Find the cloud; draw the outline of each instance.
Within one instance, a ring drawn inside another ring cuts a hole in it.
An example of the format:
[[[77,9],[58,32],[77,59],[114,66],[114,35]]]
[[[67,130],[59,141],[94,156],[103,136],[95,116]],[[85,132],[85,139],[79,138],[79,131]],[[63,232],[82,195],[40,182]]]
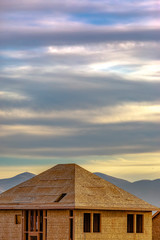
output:
[[[144,122],[156,122],[160,121],[160,115],[159,117],[160,109],[160,105],[154,103],[150,104],[146,102],[140,103],[124,103],[120,105],[115,105],[113,109],[113,105],[106,107],[92,108],[67,110],[63,109],[64,110],[55,110],[43,112],[42,109],[40,112],[30,111],[25,111],[25,109],[18,110],[14,110],[10,112],[0,111],[1,118],[10,118],[15,119],[11,116],[16,116],[16,118],[25,119],[37,119],[41,118],[46,119],[55,119],[53,120],[60,119],[58,120],[64,119],[75,120],[79,122],[84,122],[92,124],[104,124],[130,122],[137,122],[135,121]],[[27,132],[36,132],[37,129],[31,130]],[[49,129],[48,134],[50,134],[51,129]],[[17,126],[17,133],[19,128]]]
[[[132,181],[144,179],[153,179],[159,178],[160,165],[159,161],[160,155],[159,151],[158,153],[145,153],[133,155],[127,154],[124,156],[121,155],[117,156],[109,156],[111,157],[106,156],[102,158],[98,161],[97,165],[97,160],[93,158],[93,159],[83,164],[83,168],[84,167],[93,172],[102,172],[106,174],[120,178],[129,179],[127,180]],[[152,159],[152,162],[149,160]],[[105,171],[103,170],[106,169]]]
[[[160,165],[159,161],[160,153],[158,152],[156,153],[152,153],[130,154],[123,155],[93,156],[86,156],[84,162],[84,158],[80,157],[68,158],[52,158],[48,159],[38,158],[24,158],[23,161],[19,158],[12,159],[7,158],[3,158],[6,164],[1,164],[2,171],[1,176],[3,178],[7,177],[12,177],[23,172],[32,172],[36,174],[42,172],[59,163],[76,163],[80,165],[88,170],[92,172],[100,172],[116,177],[126,179],[130,181],[145,179],[153,179],[159,178]],[[152,163],[150,160],[152,157]],[[15,165],[13,165],[13,159]],[[0,158],[0,163],[2,160]],[[12,166],[11,168],[8,166]],[[45,161],[45,166],[44,164]],[[17,168],[18,165],[18,170]]]
[[[2,99],[7,100],[14,100],[12,101],[17,100],[24,100],[28,99],[28,97],[15,92],[1,91],[0,92],[0,100],[4,100]]]
[[[12,3],[8,0],[4,1],[6,2],[1,2],[0,6],[1,11],[48,11],[66,13],[72,13],[87,12],[85,13],[92,12],[111,12],[115,11],[120,13],[125,11],[127,12],[134,9],[138,11],[141,9],[150,10],[157,8],[158,5],[159,7],[159,2],[157,1],[144,1],[144,0],[140,2],[136,0],[132,1],[122,0],[124,1],[119,2],[115,0],[111,1],[105,0],[98,1],[94,0],[95,1],[88,0],[76,1],[78,0],[72,1],[74,0],[65,0],[62,5],[59,1],[55,0],[54,1],[46,0],[45,3],[41,0],[31,0],[33,1],[27,0],[29,1],[23,0],[24,1],[16,0],[12,0]],[[115,4],[116,6],[118,8],[115,8]]]
[[[123,30],[117,29],[110,30],[106,28],[99,29],[95,27],[89,29],[84,27],[84,29],[75,29],[57,30],[52,29],[54,28],[46,29],[42,29],[34,27],[35,28],[23,28],[13,29],[7,32],[2,28],[0,38],[1,43],[0,47],[3,48],[9,47],[12,48],[18,48],[39,47],[53,45],[72,45],[87,44],[91,44],[109,42],[141,41],[146,42],[155,41],[159,42],[160,37],[160,33],[159,29],[127,29]]]
[[[31,1],[7,0],[0,2],[0,86],[0,165],[17,166],[34,166],[49,166],[58,162],[75,162],[96,167],[99,159],[100,169],[107,168],[111,164],[112,173],[118,174],[116,166],[124,169],[123,173],[129,178],[126,172],[131,173],[131,167],[135,168],[133,174],[137,177],[136,172],[138,167],[145,167],[145,159],[139,158],[140,153],[154,153],[159,151],[159,114],[160,110],[159,95],[159,66],[160,62],[159,45],[160,35],[159,26],[158,1],[149,1],[105,0],[98,1],[84,0],[80,1],[66,0],[61,4],[58,0],[49,1],[35,0]],[[140,160],[135,162],[130,157],[124,158],[128,153]],[[144,174],[149,174],[149,161]],[[151,160],[151,155],[147,158]],[[157,163],[155,159],[155,167]]]
[[[159,151],[159,140],[160,133],[158,127],[159,122],[155,123],[150,122],[129,122],[103,125],[89,124],[85,124],[81,125],[73,122],[73,126],[67,125],[67,122],[64,128],[60,127],[57,120],[57,126],[48,127],[48,128],[41,126],[39,129],[36,125],[34,132],[26,131],[34,129],[34,125],[27,128],[26,130],[26,126],[8,126],[8,129],[11,129],[10,135],[7,136],[7,131],[4,132],[4,136],[1,137],[1,144],[0,148],[1,156],[12,156],[18,157],[23,156],[44,158],[51,157],[59,157],[63,158],[65,157],[88,156],[119,155],[119,154],[153,152]],[[55,128],[63,130],[57,136],[48,132],[42,133],[48,129],[53,133]],[[3,129],[7,129],[7,127],[1,127],[3,134]],[[17,128],[16,132],[12,131]],[[39,130],[38,134],[35,133]]]
[[[22,125],[11,125],[13,126],[5,125],[1,125],[1,129],[0,138],[7,136],[22,135],[23,135],[42,136],[50,136],[54,137],[65,136],[77,135],[80,130],[71,128],[59,127],[40,126]]]
[[[120,79],[116,76],[112,75],[101,76],[93,73],[89,75],[84,73],[76,74],[64,72],[50,75],[46,72],[36,71],[33,68],[33,73],[28,73],[25,80],[21,78],[21,74],[18,79],[14,78],[7,78],[3,82],[4,78],[1,78],[1,89],[10,89],[10,94],[18,91],[20,95],[26,96],[27,100],[20,101],[15,99],[1,100],[0,104],[1,110],[7,108],[11,113],[11,109],[16,109],[23,114],[24,109],[42,113],[50,111],[76,110],[91,110],[100,107],[100,108],[124,104],[125,102],[136,103],[150,102],[154,104],[159,101],[159,82],[145,82],[129,81]],[[22,78],[25,74],[23,70]],[[31,75],[31,80],[27,79]],[[35,71],[37,75],[33,75]],[[47,76],[47,75],[49,75],[49,80]],[[36,87],[38,82],[38,88]],[[12,115],[16,117],[16,114]]]
[[[2,11],[21,11],[25,10],[30,11],[28,10],[35,11],[44,11],[49,10],[53,12],[61,12],[65,13],[67,12],[71,12],[88,11],[90,7],[91,10],[102,9],[102,8],[104,5],[103,1],[102,3],[97,1],[83,1],[79,2],[79,1],[68,0],[63,2],[63,4],[62,5],[59,1],[53,0],[55,1],[46,0],[45,3],[41,0],[26,1],[14,0],[11,2],[7,0],[7,1],[3,2],[2,1],[0,5]]]
[[[69,81],[72,86],[75,86],[75,79],[79,88],[82,88],[82,82],[85,88],[87,75],[91,77],[96,75],[98,79],[103,74],[107,78],[124,78],[127,80],[146,81],[159,81],[159,53],[156,49],[160,46],[155,42],[149,43],[150,47],[148,49],[148,43],[138,42],[131,42],[126,42],[88,45],[68,46],[51,46],[43,48],[24,50],[26,51],[15,50],[1,51],[2,56],[0,60],[1,77],[3,78],[8,76],[12,78],[27,79],[26,81],[37,79],[37,81],[43,81],[44,77],[46,82],[51,81],[62,83],[62,78],[64,84]],[[81,84],[77,82],[78,75],[82,75],[81,80]],[[88,80],[86,84],[91,85]],[[84,72],[86,76],[83,77]],[[62,77],[62,72],[64,73]]]

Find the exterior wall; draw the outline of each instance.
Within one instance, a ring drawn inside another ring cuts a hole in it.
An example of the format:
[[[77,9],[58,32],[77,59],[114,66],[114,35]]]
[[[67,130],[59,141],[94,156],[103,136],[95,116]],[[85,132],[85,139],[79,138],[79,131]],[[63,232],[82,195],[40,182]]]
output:
[[[150,212],[137,212],[115,211],[87,211],[77,210],[79,211],[75,211],[75,238],[74,240],[123,240],[152,240],[152,213]],[[101,232],[99,233],[83,233],[83,214],[86,213],[100,213],[101,215]],[[135,214],[144,214],[144,233],[127,233],[127,214],[130,214],[128,213]],[[157,240],[159,239],[154,239]]]
[[[158,215],[153,218],[152,223],[153,238],[153,240],[160,240],[160,212]]]
[[[74,240],[135,240],[152,240],[152,212],[137,212],[115,211],[104,211],[74,210]],[[69,210],[47,210],[47,240],[69,240]],[[22,211],[4,210],[0,210],[0,240],[22,240],[22,224],[15,224],[15,214],[22,214]],[[101,213],[101,233],[83,233],[83,213]],[[127,233],[127,214],[144,214],[144,233]],[[153,240],[159,240],[160,238],[159,232],[156,233],[158,234],[154,236]],[[159,223],[160,223],[160,216],[158,217],[155,223],[153,223],[153,227]]]
[[[15,214],[22,215],[22,211],[4,210],[0,210],[0,240],[21,240],[22,238],[22,222],[21,220],[21,224],[15,224]]]
[[[48,210],[47,213],[47,240],[68,240],[69,238],[69,211],[67,210]]]

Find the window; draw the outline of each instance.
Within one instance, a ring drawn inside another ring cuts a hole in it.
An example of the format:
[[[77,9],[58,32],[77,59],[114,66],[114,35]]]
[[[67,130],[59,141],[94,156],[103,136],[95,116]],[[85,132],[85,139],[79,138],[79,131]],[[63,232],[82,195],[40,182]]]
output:
[[[40,216],[39,223],[40,221],[40,231],[43,231],[43,210],[40,210],[39,214]]]
[[[93,232],[100,232],[100,214],[96,213],[94,213],[93,216]]]
[[[69,240],[73,240],[73,210],[70,210],[69,215],[70,229],[70,235]]]
[[[84,216],[83,229],[85,233],[90,232],[97,233],[101,231],[101,217],[100,213],[84,213]],[[93,228],[91,228],[91,223],[93,223]]]
[[[21,215],[15,215],[15,224],[21,224]]]
[[[63,193],[54,201],[56,202],[60,202],[67,194],[68,193]]]
[[[143,233],[144,231],[144,215],[140,214],[128,214],[127,217],[127,233]]]
[[[70,210],[70,217],[73,217],[73,210]]]
[[[91,226],[90,228],[91,222],[91,214],[89,213],[84,213],[84,232],[91,232]]]
[[[136,215],[136,232],[139,233],[143,233],[143,215]]]
[[[32,236],[31,235],[30,240],[37,240],[37,236]]]
[[[73,240],[73,218],[71,218],[70,221],[70,240]]]
[[[133,233],[134,231],[134,215],[132,214],[128,214],[127,217],[127,233]]]
[[[45,210],[27,210],[23,211],[24,220],[23,223],[23,238],[26,240],[37,240],[35,239],[42,240],[47,240],[47,211]]]
[[[35,221],[36,220],[34,214],[35,216],[35,211],[33,210],[31,210],[30,221],[30,230],[33,231],[34,231]]]

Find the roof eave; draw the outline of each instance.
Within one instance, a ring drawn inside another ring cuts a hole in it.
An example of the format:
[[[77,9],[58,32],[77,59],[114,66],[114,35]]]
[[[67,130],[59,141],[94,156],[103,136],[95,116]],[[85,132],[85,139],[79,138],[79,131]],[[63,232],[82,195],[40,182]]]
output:
[[[160,210],[158,207],[154,207],[154,206],[150,208],[138,207],[105,207],[97,206],[99,207],[83,206],[75,206],[72,204],[69,205],[55,206],[47,204],[41,204],[43,205],[37,204],[38,205],[30,204],[21,204],[17,205],[9,204],[7,205],[3,204],[5,205],[0,205],[0,210],[20,210],[38,209],[59,210],[64,210],[62,209],[69,210],[71,209],[76,210],[96,210],[121,211],[138,211],[145,212],[160,211]]]
[[[156,217],[156,216],[160,214],[160,209],[158,209],[158,210],[152,217],[152,219]]]

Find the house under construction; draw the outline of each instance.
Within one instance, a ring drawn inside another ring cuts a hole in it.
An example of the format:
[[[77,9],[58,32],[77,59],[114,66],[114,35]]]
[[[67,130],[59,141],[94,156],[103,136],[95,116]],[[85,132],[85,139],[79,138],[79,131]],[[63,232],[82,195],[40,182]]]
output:
[[[160,211],[157,211],[152,217],[152,240],[160,240]]]
[[[13,188],[5,192],[0,195],[0,240],[107,240],[152,240],[152,211],[157,208],[127,192],[106,181],[75,164],[59,164],[52,168]]]

